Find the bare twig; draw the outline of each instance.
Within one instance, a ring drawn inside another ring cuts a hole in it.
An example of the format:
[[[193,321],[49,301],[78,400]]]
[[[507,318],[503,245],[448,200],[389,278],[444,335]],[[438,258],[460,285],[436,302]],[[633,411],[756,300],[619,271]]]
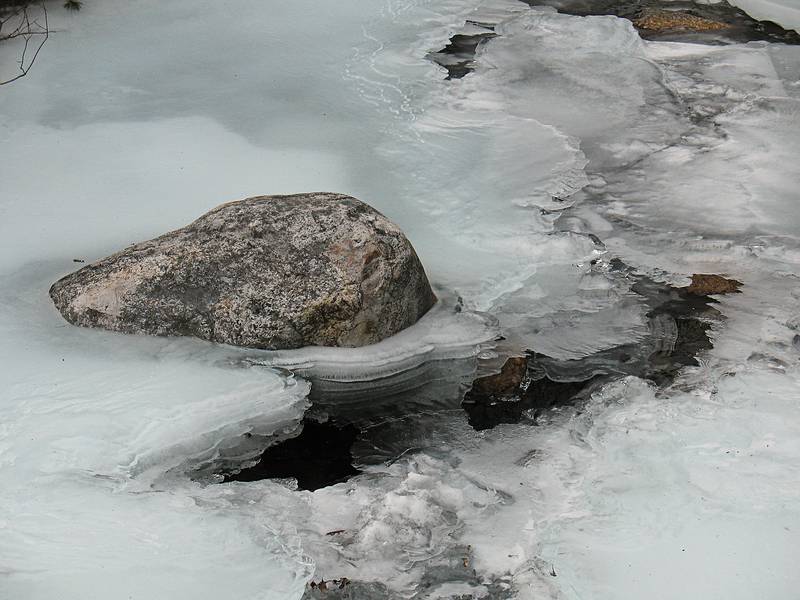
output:
[[[44,3],[40,4],[44,19],[43,25],[35,18],[31,20],[27,5],[23,5],[12,11],[10,16],[0,20],[0,42],[20,37],[24,38],[24,43],[20,58],[18,62],[20,72],[15,76],[9,79],[0,81],[0,85],[6,85],[26,76],[34,64],[50,33],[47,10]],[[29,62],[26,65],[26,58],[31,40],[40,35],[40,40]],[[2,34],[3,25],[17,18],[16,27],[8,34]]]

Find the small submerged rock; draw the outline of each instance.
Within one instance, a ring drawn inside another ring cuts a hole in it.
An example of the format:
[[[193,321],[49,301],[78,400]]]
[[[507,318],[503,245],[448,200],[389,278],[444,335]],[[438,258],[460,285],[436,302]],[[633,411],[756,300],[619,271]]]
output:
[[[375,209],[352,197],[333,193],[310,193],[285,196],[259,196],[219,206],[186,227],[136,245],[87,266],[53,284],[49,294],[64,318],[73,324],[129,333],[192,336],[211,341],[256,348],[285,349],[311,345],[332,346],[362,346],[380,341],[415,323],[437,301],[414,249],[400,229]]]
[[[465,394],[462,405],[468,416],[469,424],[478,431],[492,428],[502,423],[511,424],[526,421],[535,422],[538,415],[543,411],[571,400],[589,388],[597,378],[596,374],[585,375],[581,373],[577,377],[562,381],[551,378],[539,363],[541,357],[530,351],[526,357],[510,357],[504,364],[500,373],[481,377],[474,381],[470,390]]]
[[[528,361],[526,357],[509,357],[502,367],[500,373],[484,376],[475,380],[467,397],[477,395],[501,399],[516,395],[520,392],[527,374],[527,365]]]

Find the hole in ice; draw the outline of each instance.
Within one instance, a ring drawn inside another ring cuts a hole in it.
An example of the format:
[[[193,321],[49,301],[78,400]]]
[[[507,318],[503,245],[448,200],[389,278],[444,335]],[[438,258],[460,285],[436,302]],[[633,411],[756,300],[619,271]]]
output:
[[[494,31],[494,26],[471,21],[467,21],[465,25],[466,32],[459,33],[452,36],[448,44],[440,50],[428,54],[427,58],[446,69],[448,73],[446,80],[462,78],[474,70],[474,57],[479,46],[497,35]]]
[[[430,443],[432,432],[441,424],[448,413],[463,418],[460,403],[465,391],[474,377],[476,358],[470,357],[435,361],[395,375],[372,381],[344,382],[312,378],[311,407],[305,415],[301,432],[290,439],[262,438],[255,436],[241,440],[237,455],[248,456],[237,464],[229,458],[216,460],[213,464],[205,464],[193,474],[198,480],[222,482],[270,479],[295,479],[299,489],[312,490],[342,482],[361,472],[362,466],[390,462],[410,451]],[[259,454],[244,451],[253,447]]]
[[[298,489],[311,491],[341,482],[360,472],[353,465],[352,446],[359,431],[352,423],[339,426],[331,422],[322,423],[306,418],[303,423],[302,431],[298,436],[287,439],[267,448],[260,456],[258,462],[252,466],[238,471],[224,474],[224,481],[252,481],[275,478],[293,478],[297,480]]]

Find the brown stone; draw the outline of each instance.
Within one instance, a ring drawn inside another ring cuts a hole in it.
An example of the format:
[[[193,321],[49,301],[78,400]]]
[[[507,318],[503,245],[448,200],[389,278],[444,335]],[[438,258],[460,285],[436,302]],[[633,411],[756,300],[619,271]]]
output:
[[[641,16],[633,21],[634,26],[638,29],[661,32],[674,30],[695,31],[711,31],[729,28],[729,24],[700,17],[685,12],[651,9],[643,12]]]
[[[506,362],[502,368],[500,373],[479,378],[474,381],[471,390],[471,394],[475,395],[499,397],[510,396],[518,393],[526,375],[527,367],[527,358],[523,357],[510,357]]]
[[[55,283],[49,293],[60,313],[73,324],[129,333],[194,336],[206,340],[247,347],[281,349],[309,346],[361,346],[378,342],[415,323],[436,301],[419,259],[402,231],[378,211],[354,198],[335,193],[310,193],[287,196],[261,196],[224,204],[185,227],[131,247],[82,268]]]

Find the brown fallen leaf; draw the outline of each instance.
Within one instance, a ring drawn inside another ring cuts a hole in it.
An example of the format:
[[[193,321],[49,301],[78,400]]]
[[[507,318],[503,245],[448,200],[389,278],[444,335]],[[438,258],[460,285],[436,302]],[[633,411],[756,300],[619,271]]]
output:
[[[693,274],[691,284],[685,288],[686,292],[693,295],[704,296],[718,294],[739,293],[739,288],[743,285],[740,281],[733,279],[729,279],[719,275],[713,274]]]

